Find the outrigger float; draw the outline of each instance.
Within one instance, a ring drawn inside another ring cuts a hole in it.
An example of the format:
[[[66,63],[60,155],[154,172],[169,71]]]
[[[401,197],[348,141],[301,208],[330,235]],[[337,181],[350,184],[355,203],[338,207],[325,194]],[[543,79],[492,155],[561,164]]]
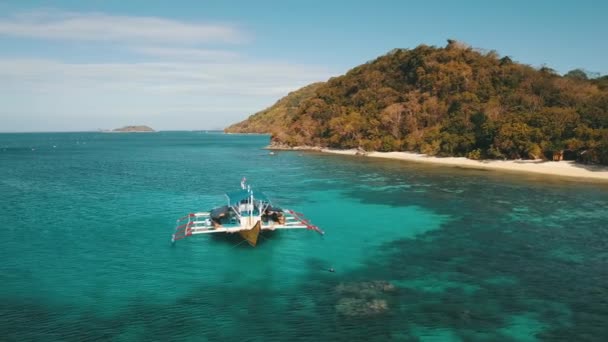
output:
[[[202,234],[237,233],[252,246],[256,246],[260,233],[265,230],[272,231],[282,229],[306,229],[315,231],[322,235],[325,233],[318,227],[310,223],[302,213],[273,206],[269,199],[261,192],[256,192],[255,198],[250,186],[245,186],[245,178],[241,183],[241,190],[227,193],[227,205],[215,208],[208,212],[201,212],[191,213],[177,220],[177,226],[171,240],[174,242],[193,235]]]

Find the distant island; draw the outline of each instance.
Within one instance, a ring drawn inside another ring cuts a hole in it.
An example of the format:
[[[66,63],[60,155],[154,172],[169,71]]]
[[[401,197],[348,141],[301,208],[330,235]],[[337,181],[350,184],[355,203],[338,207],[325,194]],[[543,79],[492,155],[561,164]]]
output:
[[[287,95],[272,106],[224,130],[228,133],[271,133],[271,146],[289,148],[305,146],[318,149],[348,150],[353,149],[364,152],[413,152],[438,157],[463,157],[476,160],[576,160],[583,163],[608,165],[608,76],[592,77],[580,68],[561,75],[547,67],[535,68],[498,55],[495,51],[479,50],[454,40],[448,40],[446,47],[420,46],[413,49],[396,49],[374,60],[353,68],[344,75],[304,87]]]
[[[121,128],[117,128],[112,130],[111,132],[155,132],[155,130],[148,126],[144,125],[139,125],[135,126],[125,126]]]

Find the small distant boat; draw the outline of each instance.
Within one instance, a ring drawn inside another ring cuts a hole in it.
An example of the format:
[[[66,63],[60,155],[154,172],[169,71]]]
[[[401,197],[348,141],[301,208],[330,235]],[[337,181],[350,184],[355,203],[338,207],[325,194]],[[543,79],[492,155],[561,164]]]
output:
[[[256,247],[261,231],[272,231],[282,229],[306,229],[315,231],[323,235],[324,233],[320,228],[312,224],[300,213],[288,209],[284,209],[274,206],[264,194],[259,192],[254,193],[250,186],[245,186],[245,179],[242,180],[240,190],[225,194],[228,200],[226,205],[214,208],[207,212],[191,213],[177,220],[177,226],[171,240],[174,242],[193,235],[202,234],[237,233],[252,246]]]

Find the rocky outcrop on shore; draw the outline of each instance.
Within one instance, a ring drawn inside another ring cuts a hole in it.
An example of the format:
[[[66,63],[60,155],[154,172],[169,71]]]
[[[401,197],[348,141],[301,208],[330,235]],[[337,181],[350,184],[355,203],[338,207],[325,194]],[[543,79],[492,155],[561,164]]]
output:
[[[290,146],[286,144],[275,142],[270,142],[272,143],[265,148],[265,149],[272,150],[290,150],[299,151],[297,150],[304,151],[321,151],[325,150],[321,147],[313,146]]]

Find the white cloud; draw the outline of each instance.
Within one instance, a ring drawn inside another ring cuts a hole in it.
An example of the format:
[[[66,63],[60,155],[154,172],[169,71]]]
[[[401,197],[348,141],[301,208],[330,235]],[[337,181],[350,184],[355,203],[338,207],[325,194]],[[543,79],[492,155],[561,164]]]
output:
[[[186,44],[190,45],[213,42],[228,43],[238,43],[248,39],[247,34],[242,31],[234,25],[220,24],[183,22],[162,18],[109,15],[100,13],[77,13],[54,11],[36,11],[19,14],[8,18],[0,19],[0,35],[19,37],[73,41],[98,42],[160,43],[167,44]]]
[[[144,47],[135,47],[130,50],[143,55],[165,59],[183,60],[190,61],[220,61],[233,60],[239,58],[239,54],[235,52],[222,50],[217,50],[194,48],[183,48],[171,47],[173,48],[161,47],[148,46]]]
[[[287,93],[312,82],[327,80],[332,74],[325,68],[241,57],[230,44],[248,41],[248,36],[234,25],[218,24],[190,23],[160,18],[120,16],[95,13],[71,13],[52,11],[37,11],[0,19],[0,36],[59,40],[69,43],[79,42],[79,51],[88,51],[75,58],[66,49],[66,59],[45,57],[49,44],[37,44],[38,48],[21,58],[0,57],[0,93],[3,97],[0,113],[0,131],[47,130],[87,130],[99,127],[109,128],[130,123],[149,124],[158,129],[204,129],[224,127],[272,104]],[[100,43],[112,43],[112,61],[102,59],[104,55],[96,53],[108,46]]]
[[[0,59],[0,92],[6,100],[0,108],[0,130],[86,130],[100,127],[109,128],[127,123],[148,123],[158,129],[207,129],[224,127],[268,106],[287,93],[312,82],[325,80],[332,75],[325,69],[316,67],[238,60],[227,63],[172,63],[168,62],[79,64],[48,60],[28,60]]]
[[[321,68],[254,61],[184,63],[157,62],[137,63],[111,63],[77,64],[46,60],[0,59],[0,87],[33,91],[55,91],[82,87],[104,89],[136,90],[159,94],[186,94],[201,93],[217,95],[255,95],[278,96],[311,82],[327,79],[330,75],[328,71]]]

